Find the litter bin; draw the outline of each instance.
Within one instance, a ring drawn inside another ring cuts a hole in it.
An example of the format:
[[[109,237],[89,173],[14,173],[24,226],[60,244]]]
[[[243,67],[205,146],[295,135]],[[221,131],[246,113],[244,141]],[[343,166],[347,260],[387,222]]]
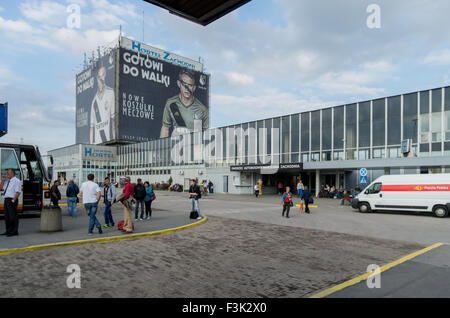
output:
[[[45,208],[41,211],[40,222],[40,231],[43,232],[54,232],[61,231],[63,230],[62,225],[62,213],[61,209],[57,209]]]

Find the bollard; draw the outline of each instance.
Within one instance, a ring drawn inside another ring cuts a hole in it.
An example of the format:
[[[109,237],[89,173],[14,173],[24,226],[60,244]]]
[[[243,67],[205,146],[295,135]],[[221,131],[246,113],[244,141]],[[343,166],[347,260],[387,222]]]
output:
[[[49,209],[45,208],[41,211],[40,222],[40,231],[43,232],[54,232],[61,231],[63,230],[62,225],[62,213],[61,209]]]

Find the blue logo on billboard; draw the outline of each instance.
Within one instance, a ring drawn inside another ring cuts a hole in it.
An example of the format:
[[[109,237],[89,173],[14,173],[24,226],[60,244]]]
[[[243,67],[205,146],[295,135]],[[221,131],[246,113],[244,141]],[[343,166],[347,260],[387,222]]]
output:
[[[92,156],[92,148],[89,148],[85,147],[85,154],[86,158],[88,155]]]
[[[169,52],[163,51],[163,55],[157,52],[150,49],[144,48],[141,47],[141,43],[136,41],[132,41],[132,50],[149,55],[149,56],[153,57],[170,62],[171,63],[180,65],[187,68],[196,69],[196,66],[192,64],[179,59],[171,56],[173,55]]]
[[[85,147],[85,149],[84,153],[86,158],[89,157],[92,159],[92,158],[109,159],[113,159],[114,157],[114,155],[112,151],[108,150],[104,150],[96,149]]]

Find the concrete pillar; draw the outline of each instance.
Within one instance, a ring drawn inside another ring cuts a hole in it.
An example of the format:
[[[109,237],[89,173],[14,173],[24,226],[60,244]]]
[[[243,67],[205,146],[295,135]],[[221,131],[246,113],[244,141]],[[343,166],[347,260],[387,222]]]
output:
[[[340,175],[338,171],[336,174],[336,185],[335,183],[336,189],[339,189],[340,185],[340,177],[339,179]]]
[[[61,209],[42,209],[40,219],[40,231],[43,232],[51,232],[62,231],[62,213]]]
[[[317,197],[320,191],[320,170],[316,170],[316,177],[315,196]]]

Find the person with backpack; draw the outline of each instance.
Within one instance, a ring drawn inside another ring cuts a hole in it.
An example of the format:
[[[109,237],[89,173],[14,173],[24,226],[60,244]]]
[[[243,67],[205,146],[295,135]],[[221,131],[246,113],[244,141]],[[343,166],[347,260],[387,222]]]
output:
[[[152,214],[152,210],[151,206],[152,202],[156,197],[153,191],[153,189],[149,182],[147,180],[144,184],[146,191],[146,195],[144,201],[145,202],[146,220],[150,220]]]
[[[305,208],[305,213],[311,214],[308,206],[310,202],[311,198],[312,200],[312,195],[307,186],[305,184],[303,194],[302,193],[302,198],[304,202]]]
[[[289,213],[290,209],[293,205],[292,197],[292,193],[290,191],[290,187],[288,186],[286,186],[286,190],[284,194],[283,193],[282,201],[283,209],[282,214],[282,216],[283,218],[286,211],[286,218],[289,218]]]
[[[69,180],[69,184],[66,191],[66,195],[68,203],[68,208],[69,216],[74,217],[76,217],[77,207],[77,205],[79,190],[78,186],[75,184],[73,180]]]
[[[146,190],[142,182],[142,179],[139,178],[135,187],[134,188],[134,199],[136,200],[135,215],[135,221],[141,220],[142,222],[144,215],[144,202],[146,195],[147,195]],[[139,206],[141,206],[141,214],[139,220],[138,218],[139,210]]]
[[[198,201],[201,197],[201,193],[200,188],[197,184],[196,180],[192,179],[191,181],[191,185],[189,189],[189,193],[191,202],[192,203],[192,207],[191,211],[197,211],[198,216],[197,219],[198,220],[202,219],[203,217],[200,212],[199,201]]]
[[[110,228],[114,227],[114,221],[112,215],[112,206],[114,203],[116,199],[116,190],[115,186],[111,182],[109,177],[106,177],[104,181],[105,186],[104,187],[104,192],[103,194],[105,206],[104,211],[105,224],[104,227],[106,228],[110,227]]]

